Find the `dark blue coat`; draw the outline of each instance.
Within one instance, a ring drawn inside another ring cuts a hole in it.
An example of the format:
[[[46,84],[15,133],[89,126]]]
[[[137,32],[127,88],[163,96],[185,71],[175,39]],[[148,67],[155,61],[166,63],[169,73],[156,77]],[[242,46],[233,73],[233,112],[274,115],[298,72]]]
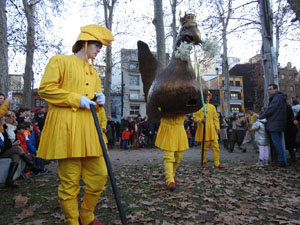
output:
[[[287,110],[286,95],[278,91],[273,95],[270,99],[269,105],[265,111],[265,112],[260,115],[259,118],[260,119],[266,118],[267,120],[267,125],[266,127],[267,131],[272,132],[281,132],[285,131],[286,127],[287,115]]]

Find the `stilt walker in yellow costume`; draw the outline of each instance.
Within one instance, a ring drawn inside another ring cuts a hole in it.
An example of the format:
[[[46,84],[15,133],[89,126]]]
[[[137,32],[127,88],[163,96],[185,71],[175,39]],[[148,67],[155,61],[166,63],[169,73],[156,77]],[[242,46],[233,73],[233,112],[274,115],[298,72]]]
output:
[[[90,104],[95,105],[102,130],[106,127],[105,120],[106,120],[103,106],[106,97],[102,94],[101,83],[99,76],[93,67],[93,61],[103,45],[110,46],[110,41],[114,40],[112,33],[107,28],[97,25],[87,25],[82,28],[77,40],[72,49],[74,55],[59,55],[52,57],[45,70],[39,89],[39,95],[48,102],[49,109],[42,134],[37,156],[46,159],[54,159],[58,160],[58,172],[61,182],[58,189],[58,195],[60,204],[65,216],[65,223],[71,225],[77,225],[80,223],[83,225],[99,225],[103,224],[94,218],[94,209],[103,190],[107,181],[107,170],[106,166],[94,121],[90,108]],[[85,182],[85,191],[79,215],[77,196],[80,190],[80,177]],[[97,99],[96,102],[90,101],[96,95]]]
[[[210,146],[211,147],[213,152],[213,159],[215,168],[218,168],[223,169],[224,167],[221,163],[220,165],[219,156],[219,152],[220,152],[218,140],[218,134],[220,131],[220,127],[218,115],[215,106],[209,103],[210,98],[211,99],[212,95],[209,91],[209,93],[207,96],[205,107],[206,107],[206,118],[204,115],[203,107],[198,111],[193,114],[194,121],[198,123],[197,130],[196,129],[195,139],[197,142],[201,142],[201,146],[202,150],[204,149],[204,151],[201,155],[203,156],[202,163],[203,161],[202,168],[207,168],[206,153]],[[203,141],[203,137],[204,125],[205,127],[205,136]],[[204,144],[204,148],[203,147]]]
[[[163,161],[166,179],[166,182],[170,191],[174,191],[176,184],[179,180],[175,178],[176,169],[177,169],[183,156],[185,150],[189,148],[187,135],[184,128],[184,124],[185,114],[178,115],[171,117],[165,117],[161,118],[156,140],[155,145],[164,151]]]

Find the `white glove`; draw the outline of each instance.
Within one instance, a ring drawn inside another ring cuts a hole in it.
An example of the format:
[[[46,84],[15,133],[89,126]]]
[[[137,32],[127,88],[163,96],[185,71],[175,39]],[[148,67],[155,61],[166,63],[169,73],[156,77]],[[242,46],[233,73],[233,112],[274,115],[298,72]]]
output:
[[[91,104],[95,106],[97,104],[93,101],[92,101],[86,97],[85,96],[81,96],[80,103],[80,108],[85,108],[90,109],[90,106]]]
[[[96,93],[95,91],[95,96],[97,97],[96,102],[100,105],[104,105],[105,103],[105,95],[102,93]]]

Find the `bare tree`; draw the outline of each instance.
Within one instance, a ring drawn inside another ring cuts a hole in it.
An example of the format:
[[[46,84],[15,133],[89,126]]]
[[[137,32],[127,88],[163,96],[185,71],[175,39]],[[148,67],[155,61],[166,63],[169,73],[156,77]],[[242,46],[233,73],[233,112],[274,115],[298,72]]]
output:
[[[8,1],[7,15],[9,23],[8,26],[7,36],[9,44],[8,51],[9,62],[11,62],[15,59],[13,58],[18,52],[25,56],[25,66],[18,62],[14,62],[19,68],[24,66],[24,76],[23,99],[23,107],[30,108],[32,107],[32,91],[34,82],[34,74],[45,69],[37,68],[45,65],[40,62],[46,62],[49,56],[49,54],[53,49],[56,54],[61,47],[61,39],[57,38],[54,40],[46,40],[46,35],[52,26],[52,24],[48,16],[45,16],[47,9],[51,9],[52,16],[60,13],[64,4],[62,0],[23,0],[21,1]],[[38,60],[34,60],[35,57],[40,59]],[[23,61],[18,58],[17,61]],[[45,58],[45,60],[41,60],[41,58]],[[56,35],[52,36],[56,38]]]
[[[228,28],[230,19],[233,15],[232,0],[227,0],[225,4],[224,1],[220,0],[216,0],[215,2],[214,0],[214,5],[217,11],[218,15],[217,14],[218,19],[222,26],[221,25],[222,33],[222,44],[223,48],[222,61],[222,71],[224,78],[224,89],[225,97],[224,95],[225,112],[225,116],[228,117],[230,116],[230,96],[229,75],[228,54],[227,40]]]
[[[8,90],[8,51],[7,32],[7,26],[6,7],[6,1],[0,1],[0,56],[1,54],[0,61],[0,69],[1,73],[0,80],[0,92],[4,93],[6,94]]]
[[[26,38],[27,36],[26,49],[26,60],[24,77],[23,98],[23,107],[30,108],[32,107],[32,92],[33,86],[32,88],[33,70],[33,60],[35,45],[34,46],[35,32],[35,25],[34,16],[36,4],[37,4],[41,1],[40,0],[34,1],[30,3],[32,1],[23,0],[23,5],[25,10],[25,14],[27,19],[27,31]]]
[[[107,46],[106,51],[106,56],[105,81],[104,93],[106,97],[106,102],[110,104],[105,104],[105,108],[106,114],[107,116],[111,116],[111,107],[110,100],[112,77],[112,48]],[[104,10],[105,19],[105,23],[106,27],[110,30],[112,30],[113,21],[113,17],[114,7],[117,1],[118,0],[103,0]]]
[[[154,2],[154,16],[153,23],[155,27],[156,32],[157,50],[157,57],[159,62],[163,64],[165,67],[166,63],[166,57],[165,36],[164,26],[162,0],[153,0]]]
[[[300,31],[300,23],[292,23],[289,19],[293,17],[293,13],[289,5],[286,0],[276,0],[276,6],[273,2],[272,17],[273,21],[273,27],[275,35],[275,48],[276,60],[278,63],[278,59],[280,54],[280,47],[287,39],[290,43],[291,42],[299,41]]]
[[[178,28],[176,24],[177,19],[176,16],[176,12],[177,6],[183,1],[171,0],[170,1],[171,10],[172,14],[172,18],[171,29],[173,41],[173,48],[174,50],[176,38],[178,34],[177,29],[178,31]]]

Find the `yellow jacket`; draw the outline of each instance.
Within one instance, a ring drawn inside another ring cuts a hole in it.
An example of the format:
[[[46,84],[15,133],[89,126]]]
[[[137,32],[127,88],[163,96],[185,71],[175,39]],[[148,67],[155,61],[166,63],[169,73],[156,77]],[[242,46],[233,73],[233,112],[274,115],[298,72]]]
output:
[[[220,129],[219,119],[214,105],[207,103],[209,104],[205,104],[207,114],[206,116],[205,137],[205,141],[215,140],[218,139],[218,135],[216,131]],[[193,114],[193,117],[194,121],[198,123],[198,124],[195,136],[195,140],[198,142],[202,142],[203,140],[203,124],[201,121],[204,117],[203,106],[201,109]]]
[[[91,100],[94,96],[94,92],[102,92],[101,87],[101,82],[99,77],[95,70],[90,68],[89,64],[74,55],[65,56],[63,55],[58,55],[51,58],[47,66],[39,88],[39,95],[48,102],[49,107],[38,150],[37,156],[46,159],[60,159],[77,157],[102,156],[102,151],[91,110],[79,108],[81,96],[85,96]],[[97,115],[102,128],[107,127],[102,121],[106,120],[104,109],[96,105]]]
[[[3,102],[0,107],[0,119],[2,119],[5,115],[8,110],[10,105],[8,103],[4,102]],[[3,125],[0,123],[0,132],[3,133],[4,131]]]
[[[177,115],[179,116],[161,118],[155,144],[158,148],[169,151],[183,151],[189,148],[187,135],[185,130],[184,127],[184,122],[185,116],[184,114],[182,115]]]

